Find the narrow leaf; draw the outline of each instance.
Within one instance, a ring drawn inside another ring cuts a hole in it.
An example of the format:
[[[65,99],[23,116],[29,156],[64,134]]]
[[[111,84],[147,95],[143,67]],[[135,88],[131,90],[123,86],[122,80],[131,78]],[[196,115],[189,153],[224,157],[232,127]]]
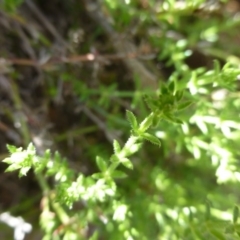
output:
[[[175,82],[173,81],[168,85],[168,89],[170,93],[173,93],[175,89]]]
[[[152,127],[156,127],[158,124],[160,120],[160,116],[159,118],[157,115],[155,115],[152,122]]]
[[[15,146],[7,144],[6,146],[8,150],[10,153],[14,153],[18,151],[18,150],[22,150],[22,148],[17,149]]]
[[[12,172],[21,168],[22,167],[16,164],[13,164],[9,166],[5,171],[6,172]]]
[[[175,123],[180,124],[184,123],[179,119],[175,117],[175,116],[170,113],[168,113],[164,112],[164,115],[165,119],[169,121]]]
[[[114,153],[117,154],[121,152],[121,147],[117,140],[114,140],[113,143]]]
[[[92,178],[97,179],[102,179],[103,177],[102,173],[96,173],[92,175]]]
[[[127,158],[123,158],[122,160],[121,158],[121,162],[126,168],[133,169],[133,165],[131,161]]]
[[[125,173],[121,171],[116,170],[110,175],[114,178],[122,178],[120,179],[125,178],[127,177],[127,173],[126,175]]]
[[[177,108],[178,110],[179,111],[180,111],[190,106],[193,102],[194,101],[189,101],[191,100],[187,101],[186,101],[182,103],[178,104]]]
[[[183,124],[183,121],[181,119],[177,118],[175,118],[175,123],[179,124]]]
[[[142,132],[144,132],[152,125],[153,119],[155,115],[152,113],[150,115],[141,122],[139,130]]]
[[[136,130],[138,128],[138,124],[137,120],[135,116],[132,112],[127,110],[126,112],[127,118],[130,123],[131,126],[133,130]]]
[[[176,100],[179,101],[182,99],[183,95],[183,91],[177,91],[177,93],[175,95]]]
[[[102,172],[106,171],[107,167],[107,165],[105,161],[103,160],[104,159],[98,156],[96,158],[97,167],[98,166],[101,172],[102,170]]]
[[[205,219],[208,220],[210,219],[211,215],[211,208],[209,200],[206,200],[205,203],[206,210],[205,215]]]
[[[218,60],[214,60],[214,67],[215,73],[218,77],[218,73],[219,74],[221,70],[220,69],[220,64]]]
[[[153,99],[153,98],[146,95],[144,95],[143,98],[145,102],[146,103],[148,108],[153,112],[157,109],[158,109],[158,104],[156,99]]]
[[[233,210],[233,223],[236,224],[239,216],[239,209],[236,205]]]
[[[30,167],[22,167],[19,172],[19,177],[26,176],[27,172],[32,168]]]
[[[8,164],[12,164],[13,162],[13,160],[9,157],[7,158],[6,158],[3,160],[1,161],[7,163]]]
[[[157,144],[155,145],[161,146],[161,143],[159,139],[153,135],[148,133],[145,133],[141,135],[144,139],[152,143],[153,144]]]
[[[28,148],[27,146],[27,151],[33,152],[31,151],[35,152],[36,150],[33,144],[34,143],[29,143]]]
[[[169,94],[169,91],[167,86],[163,86],[162,85],[161,90],[162,95]]]

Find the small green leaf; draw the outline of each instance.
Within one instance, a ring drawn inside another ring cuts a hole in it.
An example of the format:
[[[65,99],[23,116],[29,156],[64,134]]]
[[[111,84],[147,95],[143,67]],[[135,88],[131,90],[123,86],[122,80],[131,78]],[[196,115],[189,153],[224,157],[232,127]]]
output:
[[[190,207],[189,209],[188,207],[189,211],[189,222],[192,223],[193,221],[193,214]]]
[[[7,158],[6,158],[3,160],[1,161],[7,163],[8,164],[12,164],[13,162],[11,158],[9,157]]]
[[[164,112],[164,115],[165,119],[169,121],[174,123],[181,124],[183,123],[180,119],[176,118],[173,114],[166,112]]]
[[[110,175],[114,178],[126,178],[127,177],[127,173],[126,175],[125,173],[121,171],[116,170]]]
[[[211,215],[211,208],[210,204],[211,204],[209,200],[206,200],[205,203],[206,210],[205,215],[205,219],[208,220],[210,219]]]
[[[175,117],[175,115],[173,115],[173,113],[169,111],[164,111],[162,116],[164,117],[162,118],[170,122],[179,124],[183,124],[182,120],[178,119],[180,118]]]
[[[117,140],[114,140],[113,143],[114,152],[115,154],[119,154],[121,151],[121,147]]]
[[[155,115],[152,113],[150,115],[141,122],[139,129],[141,132],[145,132],[152,124],[153,119]]]
[[[133,165],[131,161],[127,158],[123,158],[122,157],[121,162],[126,168],[133,169]]]
[[[175,82],[173,81],[168,85],[168,89],[170,93],[173,93],[175,89]]]
[[[145,140],[149,141],[153,144],[155,144],[159,146],[161,146],[161,143],[159,139],[153,135],[148,133],[145,133],[141,135]]]
[[[152,122],[152,127],[156,127],[158,124],[160,120],[160,116],[159,118],[157,115],[155,115]]]
[[[27,152],[35,153],[36,150],[33,144],[34,143],[29,143],[28,147],[27,148]]]
[[[178,104],[177,109],[179,111],[180,111],[190,106],[193,102],[194,101],[189,101],[191,100]]]
[[[239,209],[236,205],[233,210],[233,223],[236,224],[239,216]]]
[[[182,99],[183,95],[183,91],[177,91],[175,95],[176,100],[179,101]]]
[[[30,167],[22,167],[19,172],[19,177],[26,176],[27,172],[32,168]]]
[[[92,178],[97,179],[102,179],[103,177],[102,173],[96,173],[92,175]]]
[[[220,64],[218,60],[214,60],[213,63],[214,61],[214,65],[215,75],[218,76],[221,70],[220,68]]]
[[[136,130],[138,128],[138,124],[137,120],[135,116],[132,112],[127,110],[126,112],[127,118],[130,123],[131,126],[133,130]]]
[[[22,167],[17,164],[13,164],[9,166],[5,171],[6,172],[12,172],[21,168]]]
[[[149,96],[145,95],[144,94],[143,98],[145,102],[146,103],[148,108],[153,112],[157,110],[156,109],[160,108],[158,106],[158,101],[155,99]]]
[[[6,146],[8,150],[10,153],[14,153],[20,150],[21,152],[22,148],[17,149],[15,146],[11,145],[9,145],[7,144]]]
[[[104,159],[98,156],[96,158],[97,167],[98,166],[101,172],[102,170],[102,172],[106,171],[107,167],[107,165],[105,161],[103,160]]]
[[[181,119],[177,118],[175,118],[175,123],[179,124],[183,124],[183,121]]]
[[[166,95],[169,94],[169,91],[167,86],[163,86],[162,85],[161,90],[162,95]]]

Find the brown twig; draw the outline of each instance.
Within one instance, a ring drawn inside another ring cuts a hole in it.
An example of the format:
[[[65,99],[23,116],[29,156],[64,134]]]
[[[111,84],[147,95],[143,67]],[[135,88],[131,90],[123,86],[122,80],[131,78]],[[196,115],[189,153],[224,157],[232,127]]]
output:
[[[83,55],[74,55],[67,57],[58,57],[60,58],[53,57],[47,60],[46,62],[42,63],[38,61],[31,59],[16,58],[4,59],[4,62],[9,65],[16,64],[14,65],[32,66],[36,66],[45,69],[54,65],[65,63],[70,63],[72,64],[82,62],[100,61],[109,60],[113,61],[116,60],[126,59],[145,58],[153,58],[155,57],[155,53],[145,54],[144,55],[140,53],[134,52],[130,53],[122,54],[115,54],[97,55],[90,53]]]

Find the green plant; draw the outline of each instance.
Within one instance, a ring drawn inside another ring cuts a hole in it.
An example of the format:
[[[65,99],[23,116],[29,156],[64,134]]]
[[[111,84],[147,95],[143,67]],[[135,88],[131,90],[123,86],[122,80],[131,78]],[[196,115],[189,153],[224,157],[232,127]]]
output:
[[[55,137],[55,141],[64,141],[70,136],[75,139],[79,135],[95,133],[100,129],[107,135],[112,129],[118,129],[121,134],[120,138],[113,141],[113,154],[109,153],[109,144],[100,142],[90,144],[82,138],[78,139],[83,150],[82,158],[86,158],[92,170],[99,168],[93,173],[78,172],[69,166],[70,160],[64,158],[57,152],[53,153],[47,149],[43,155],[37,154],[38,150],[33,144],[28,144],[31,139],[25,119],[20,116],[21,132],[26,149],[8,145],[10,156],[3,161],[9,165],[7,171],[19,170],[19,177],[24,176],[32,169],[42,190],[40,225],[43,231],[44,239],[77,239],[147,239],[211,239],[240,239],[239,216],[239,153],[240,129],[239,118],[240,96],[238,87],[239,69],[239,48],[237,44],[224,43],[239,26],[239,18],[230,16],[228,12],[222,9],[208,13],[208,1],[159,1],[128,1],[105,0],[102,6],[106,14],[112,17],[113,29],[123,33],[133,29],[132,33],[136,42],[147,39],[152,48],[157,50],[155,62],[172,69],[168,77],[160,79],[160,88],[155,92],[148,92],[138,86],[138,79],[135,79],[135,86],[130,87],[110,76],[107,83],[100,79],[101,68],[94,78],[100,77],[93,85],[85,79],[90,79],[87,67],[74,68],[70,64],[62,69],[53,67],[46,75],[46,88],[50,99],[55,99],[62,90],[56,82],[60,78],[67,87],[72,86],[72,92],[78,105],[94,111],[106,120],[104,124],[94,117],[97,126],[86,125],[86,116],[81,117],[78,129],[68,129]],[[13,100],[15,108],[20,111],[22,104],[17,85],[13,82]],[[188,65],[189,57],[200,52],[199,57],[208,56],[211,61],[207,64],[199,64],[199,58],[195,56],[195,66]],[[127,122],[123,116],[125,112],[131,127],[130,134]],[[76,165],[85,165],[84,161],[78,160]],[[92,43],[87,43],[82,47],[88,49]],[[127,139],[122,144],[121,139]]]
[[[1,8],[7,12],[11,13],[15,12],[18,7],[22,4],[23,0],[3,0],[0,4],[0,8]]]
[[[44,239],[59,239],[60,237],[64,239],[95,239],[106,231],[113,234],[115,239],[127,239],[136,238],[147,239],[148,234],[144,235],[134,222],[134,220],[139,210],[135,212],[134,201],[130,204],[126,198],[121,195],[121,190],[118,185],[118,179],[127,178],[131,178],[131,174],[127,175],[124,170],[120,169],[122,164],[125,168],[133,169],[134,165],[129,157],[141,149],[144,139],[160,147],[160,141],[155,134],[147,132],[151,127],[159,125],[159,121],[166,120],[175,126],[174,123],[182,124],[181,120],[175,116],[176,112],[184,109],[190,106],[194,101],[190,100],[182,101],[184,90],[178,90],[173,81],[166,86],[162,85],[159,95],[155,98],[151,96],[145,96],[145,100],[151,111],[149,115],[140,123],[132,112],[127,111],[127,118],[131,126],[131,136],[122,147],[115,139],[113,143],[114,153],[110,158],[96,157],[96,162],[100,172],[92,174],[91,176],[85,176],[81,173],[77,173],[69,168],[65,159],[62,159],[58,152],[52,155],[48,149],[43,156],[37,155],[34,147],[31,143],[26,150],[7,145],[11,155],[3,161],[10,165],[6,171],[10,171],[19,170],[19,177],[24,176],[32,168],[34,171],[44,194],[43,199],[43,206],[40,223],[45,233]],[[162,230],[158,233],[166,237],[175,236],[194,236],[201,239],[205,237],[216,236],[224,239],[224,233],[234,235],[240,230],[237,224],[238,212],[238,208],[234,207],[233,223],[220,222],[211,215],[209,201],[197,207],[186,206],[182,209],[176,206],[172,210],[164,204],[149,202],[149,207],[158,211],[155,213],[156,221],[164,223]],[[173,194],[177,196],[182,190],[164,183],[165,174],[156,173],[161,169],[155,169],[152,174],[157,174],[159,179],[157,184],[161,189],[165,188],[166,194]],[[236,70],[224,67],[222,71],[215,70],[213,76],[218,76],[212,82],[213,86],[217,83],[221,84],[221,77],[227,69],[236,75],[231,78],[232,80],[240,73]],[[173,224],[171,233],[169,232],[167,220],[169,217],[176,220],[181,216],[181,221],[184,221],[184,227],[176,230]],[[54,186],[50,187],[46,180],[52,176],[55,180]],[[95,230],[89,236],[87,230],[92,223]],[[77,213],[72,209],[77,202],[81,205]],[[196,148],[201,140],[196,138],[193,143],[193,147]],[[204,214],[203,205],[207,207],[205,219],[201,214]],[[191,229],[191,233],[186,233],[187,229]],[[55,216],[50,213],[55,211]],[[194,153],[196,158],[200,157]],[[205,146],[202,140],[202,146]],[[222,231],[223,226],[225,230]]]
[[[55,202],[56,200],[70,208],[72,207],[73,203],[79,201],[80,199],[91,203],[97,206],[98,202],[102,202],[111,197],[112,207],[117,189],[114,179],[126,177],[124,172],[117,170],[118,166],[121,164],[128,168],[132,169],[134,164],[127,158],[140,149],[143,140],[147,140],[155,144],[160,145],[158,138],[151,134],[147,133],[148,128],[153,124],[153,121],[157,121],[165,117],[170,120],[179,122],[179,120],[174,118],[173,112],[189,105],[188,102],[179,104],[183,93],[177,92],[174,95],[174,84],[172,83],[167,87],[163,87],[162,92],[157,99],[145,98],[152,111],[150,115],[147,116],[139,125],[136,118],[132,112],[127,111],[127,116],[132,128],[132,134],[122,149],[120,145],[115,139],[113,144],[114,148],[114,153],[109,160],[97,156],[96,161],[101,173],[96,173],[89,177],[85,177],[81,174],[74,180],[75,173],[68,167],[65,160],[61,159],[60,155],[56,153],[52,157],[49,151],[46,151],[44,156],[37,156],[34,146],[31,143],[26,150],[12,146],[8,146],[11,156],[2,161],[10,165],[6,171],[10,171],[19,170],[19,177],[26,175],[29,170],[33,168],[41,186],[46,198],[46,203],[51,202],[52,206],[56,212],[58,217],[63,225],[68,225],[73,216],[69,217],[64,211],[61,206]],[[48,217],[45,211],[49,212],[49,206],[47,203],[43,210],[42,219],[43,227],[46,233],[45,239],[52,239],[53,229],[49,229],[49,226],[55,227],[55,224],[51,224],[43,217]],[[128,207],[118,202],[113,219],[123,221]],[[55,192],[51,192],[45,179],[53,175],[58,183]],[[76,228],[63,233],[67,240],[70,235],[74,235]],[[125,208],[125,213],[120,212]],[[85,211],[92,211],[92,208]],[[76,238],[80,237],[77,233]]]

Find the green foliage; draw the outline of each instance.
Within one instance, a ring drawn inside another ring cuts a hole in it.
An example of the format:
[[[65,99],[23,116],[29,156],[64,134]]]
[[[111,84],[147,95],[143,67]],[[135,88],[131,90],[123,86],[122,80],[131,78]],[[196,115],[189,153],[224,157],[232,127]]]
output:
[[[169,124],[180,123],[180,120],[174,116],[175,112],[189,107],[193,100],[183,100],[183,91],[177,91],[173,81],[168,86],[163,85],[157,98],[144,96],[151,113],[139,124],[136,117],[132,112],[127,111],[127,118],[130,124],[132,134],[122,148],[117,140],[114,140],[113,145],[114,153],[110,158],[96,157],[96,162],[100,172],[87,177],[80,173],[74,178],[75,173],[69,168],[64,159],[57,153],[52,156],[48,150],[43,157],[37,155],[34,147],[31,143],[26,150],[12,146],[8,146],[11,156],[3,161],[9,164],[7,171],[19,170],[20,176],[25,175],[30,168],[33,168],[42,183],[41,184],[46,195],[46,208],[43,212],[41,218],[42,227],[46,234],[45,239],[50,239],[59,221],[63,224],[68,226],[72,221],[76,222],[83,218],[70,211],[75,202],[82,201],[87,202],[89,206],[84,208],[85,224],[96,221],[99,216],[91,216],[93,209],[97,209],[99,204],[108,203],[108,209],[105,217],[108,222],[107,226],[123,223],[123,227],[119,230],[121,234],[132,236],[142,234],[135,228],[131,228],[131,232],[128,231],[130,222],[134,223],[133,207],[130,203],[126,203],[123,197],[119,198],[119,189],[115,179],[120,179],[128,177],[122,170],[117,170],[120,165],[133,170],[133,164],[129,157],[141,149],[143,140],[147,140],[154,144],[160,145],[159,139],[155,136],[147,132],[153,125],[154,118],[161,123],[161,120],[171,120]],[[220,215],[213,216],[209,202],[206,202],[206,207],[205,220],[200,216],[205,214],[201,206],[180,209],[177,202],[173,204],[176,206],[171,210],[148,200],[150,209],[157,212],[155,212],[156,219],[159,224],[171,225],[174,231],[177,236],[186,236],[191,235],[201,239],[204,237],[221,239],[225,239],[225,234],[235,235],[239,228],[237,224],[238,212],[238,207],[235,207],[233,213],[233,223],[222,223],[217,220]],[[63,236],[67,239],[79,239],[79,236],[75,234],[77,230],[74,223],[71,228],[59,232],[59,236]],[[178,190],[173,187],[167,186],[155,177],[161,190],[167,187],[174,195],[186,190]],[[49,189],[45,181],[45,177],[54,176],[56,184],[54,191]],[[48,219],[49,203],[54,204],[58,219]],[[175,229],[175,225],[170,224],[169,220],[178,221],[178,219],[184,222],[184,227]],[[166,226],[165,232],[161,233],[167,238],[170,237],[170,233]],[[197,149],[198,143],[193,141],[193,147]],[[64,210],[63,205],[68,207],[69,211]],[[192,234],[187,233],[190,226]],[[196,158],[201,157],[193,152]],[[189,226],[187,224],[189,217],[190,221]],[[158,177],[163,178],[162,173]],[[164,219],[165,213],[168,217]],[[199,220],[201,223],[200,227],[198,224]],[[195,141],[199,140],[196,136]]]
[[[138,1],[127,1],[105,0],[106,8],[113,18],[115,28],[123,31],[139,16],[139,28],[154,27],[148,34],[153,47],[159,49],[158,60],[165,61],[166,65],[174,69],[166,83],[162,81],[158,90],[150,93],[141,89],[135,92],[118,90],[117,84],[102,85],[98,88],[92,88],[69,73],[61,74],[64,81],[73,83],[74,92],[78,99],[107,119],[107,125],[120,130],[125,141],[113,140],[113,153],[104,152],[103,148],[85,150],[95,155],[97,171],[89,175],[77,172],[68,166],[68,161],[57,152],[53,154],[48,150],[41,156],[37,154],[34,146],[30,143],[26,149],[8,145],[10,156],[3,161],[9,165],[6,172],[18,170],[21,178],[32,168],[43,191],[43,203],[40,224],[44,232],[44,239],[128,239],[187,239],[191,240],[200,239],[240,239],[239,210],[239,184],[240,180],[239,161],[240,126],[239,119],[240,95],[236,84],[240,74],[239,66],[240,62],[238,56],[225,58],[239,49],[235,48],[231,51],[215,52],[221,31],[234,29],[240,23],[234,18],[230,19],[226,16],[203,19],[197,15],[193,17],[194,12],[198,11],[207,1],[164,1],[160,5],[155,1],[147,1],[150,7],[160,9],[151,16],[138,5]],[[186,64],[186,59],[191,55],[194,48],[199,46],[202,41],[209,45],[207,51],[212,52],[214,57],[218,57],[209,68],[200,66],[192,69]],[[126,111],[126,121],[118,107],[110,104],[113,98],[129,99],[133,108]],[[54,183],[50,186],[48,179],[53,179]],[[220,63],[224,58],[225,64]]]
[[[18,7],[22,4],[23,0],[4,0],[2,1],[1,1],[0,5],[0,9],[2,9],[7,12],[11,13],[15,12]]]

